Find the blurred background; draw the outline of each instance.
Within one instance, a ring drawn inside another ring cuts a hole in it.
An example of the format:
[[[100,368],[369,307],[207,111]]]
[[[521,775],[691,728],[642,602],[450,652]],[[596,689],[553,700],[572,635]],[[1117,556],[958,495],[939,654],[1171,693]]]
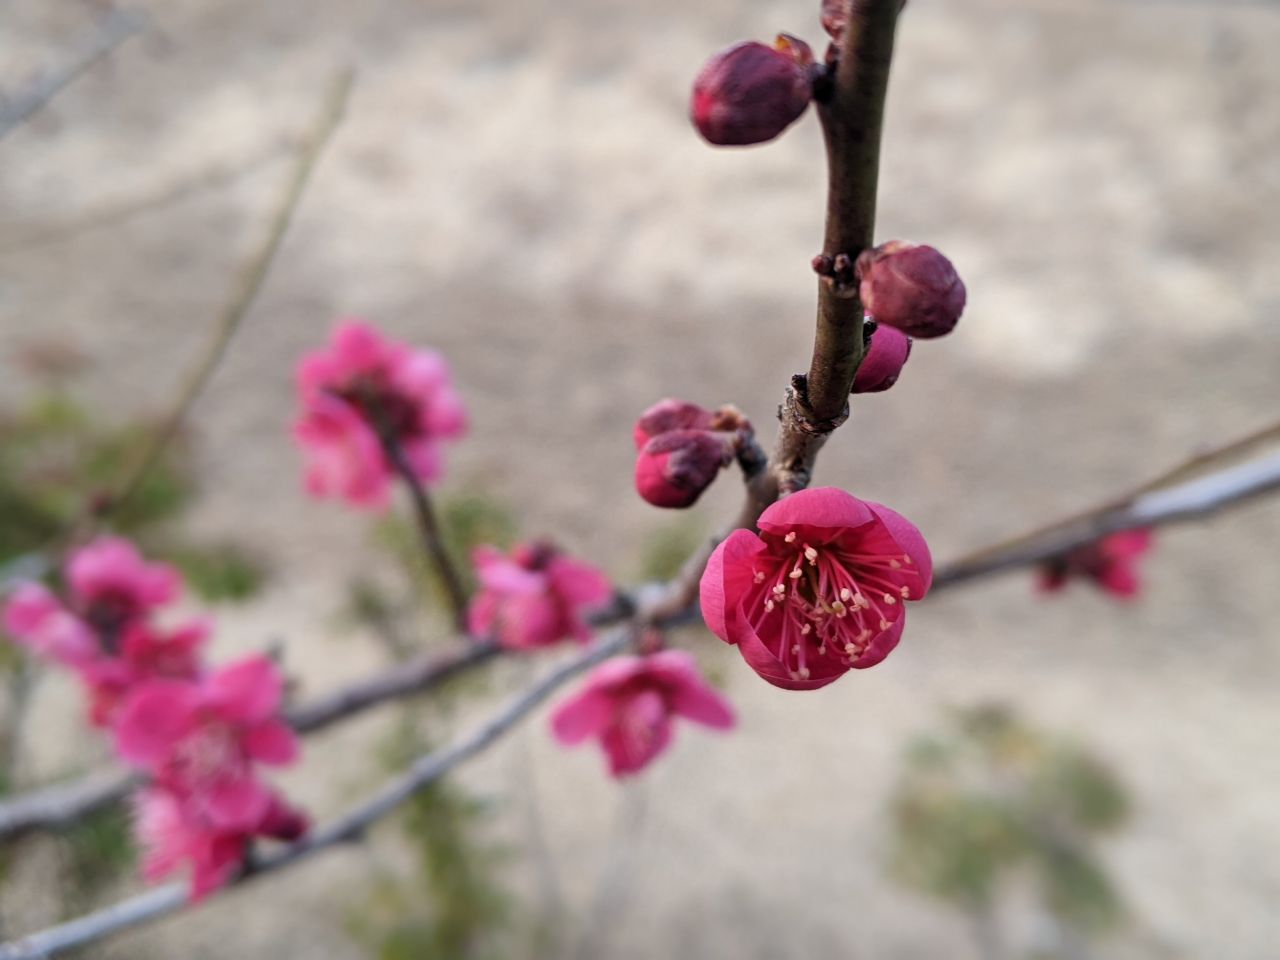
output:
[[[740,491],[723,481],[686,514],[657,512],[632,493],[630,427],[638,411],[665,395],[741,406],[766,436],[788,375],[808,365],[825,177],[818,125],[810,115],[775,143],[741,151],[708,148],[685,119],[689,83],[708,54],[736,40],[792,32],[819,46],[818,0],[557,3],[546,0],[173,0],[143,6],[152,22],[0,140],[0,410],[4,551],[12,557],[99,482],[193,367],[288,174],[290,145],[307,129],[337,68],[359,70],[348,116],[325,154],[267,283],[135,522],[156,554],[185,560],[219,618],[215,657],[278,646],[301,695],[327,690],[448,633],[444,618],[419,613],[394,526],[304,496],[291,439],[293,362],[347,315],[446,353],[473,419],[470,439],[452,448],[442,493],[458,540],[548,534],[626,582],[660,572],[735,511]],[[685,728],[671,753],[631,784],[610,782],[594,749],[559,750],[542,714],[367,842],[85,953],[99,958],[742,957],[777,958],[1274,958],[1280,941],[1280,597],[1275,588],[1280,508],[1265,499],[1207,524],[1161,533],[1141,602],[1123,606],[1083,585],[1046,600],[1025,573],[971,585],[914,608],[904,644],[884,665],[807,695],[772,689],[705,631],[680,636],[740,709],[741,729],[724,738]],[[932,243],[951,256],[970,290],[968,312],[953,337],[920,344],[894,390],[862,398],[821,459],[818,479],[891,504],[920,525],[940,560],[1092,504],[1211,444],[1268,424],[1280,406],[1280,57],[1280,4],[1213,0],[912,0],[901,22],[886,125],[878,236]],[[307,741],[307,759],[281,782],[321,820],[367,794],[408,751],[446,740],[544,665],[520,660],[429,705],[379,711]],[[6,936],[37,928],[136,888],[118,813],[63,841],[32,837],[5,852],[0,914]],[[107,747],[85,731],[77,690],[53,671],[14,683],[28,669],[10,657],[4,784],[16,790],[102,765]],[[92,40],[112,10],[89,0],[0,0],[0,110]],[[403,623],[393,643],[378,619],[388,606]],[[53,474],[28,469],[58,443]]]

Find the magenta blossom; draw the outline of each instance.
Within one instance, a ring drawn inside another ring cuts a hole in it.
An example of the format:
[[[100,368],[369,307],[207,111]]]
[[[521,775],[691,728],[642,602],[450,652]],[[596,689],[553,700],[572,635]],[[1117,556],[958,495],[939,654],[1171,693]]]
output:
[[[298,757],[296,734],[278,717],[283,685],[277,667],[267,658],[258,656],[244,659],[207,676],[201,682],[153,680],[134,688],[121,708],[115,726],[117,749],[124,760],[151,773],[156,782],[169,790],[216,829],[228,831],[254,831],[270,809],[271,792],[258,778],[253,764],[288,765]]]
[[[585,617],[590,610],[607,602],[612,594],[610,582],[603,573],[560,552],[547,543],[537,542],[517,545],[508,556],[490,545],[478,547],[472,556],[480,589],[469,607],[470,631],[477,636],[495,635],[500,644],[509,649],[529,649],[549,646],[570,637],[582,643],[590,639],[591,631]]]
[[[39,583],[22,583],[9,598],[4,614],[5,630],[35,654],[75,670],[89,693],[91,723],[99,727],[110,725],[116,707],[130,687],[150,678],[194,679],[201,671],[201,649],[209,631],[206,621],[194,621],[174,629],[162,629],[151,624],[153,610],[177,597],[182,580],[172,566],[146,563],[134,545],[120,538],[102,538],[72,553],[63,573],[68,592],[64,600]]]
[[[1050,561],[1041,568],[1039,586],[1043,591],[1054,592],[1063,588],[1069,579],[1076,577],[1089,579],[1105,592],[1124,600],[1136,599],[1142,593],[1143,585],[1140,568],[1140,560],[1153,546],[1153,531],[1143,528],[1109,534],[1094,542],[1075,549],[1063,556]]]
[[[708,627],[722,639],[736,646],[748,664],[768,682],[787,689],[816,689],[834,681],[850,669],[871,667],[885,658],[899,642],[905,622],[905,602],[923,599],[932,581],[932,557],[918,528],[892,510],[833,487],[799,491],[769,506],[759,518],[759,533],[736,529],[714,552],[701,579],[701,608]]]
[[[387,505],[393,466],[383,448],[383,437],[395,443],[415,475],[424,482],[436,481],[443,473],[442,441],[459,437],[466,431],[466,415],[444,359],[437,353],[386,339],[368,323],[350,320],[335,328],[328,347],[304,355],[296,371],[301,412],[293,430],[307,457],[306,488],[315,496],[340,496],[355,506],[378,509]]]
[[[714,729],[729,729],[736,723],[731,705],[703,680],[692,656],[685,652],[668,650],[646,656],[618,656],[597,667],[588,677],[582,689],[558,705],[551,718],[553,733],[562,744],[573,745],[593,736],[599,738],[613,777],[623,777],[641,770],[670,744],[673,734],[672,717],[679,716]]]
[[[275,793],[270,794],[265,814],[255,828],[229,829],[218,827],[185,804],[179,795],[161,787],[154,786],[139,791],[134,798],[134,833],[143,852],[142,873],[147,882],[155,882],[169,875],[186,863],[191,865],[190,900],[196,901],[229,882],[241,868],[248,852],[250,839],[260,836],[286,841],[296,840],[306,833],[309,824],[305,815],[291,808]]]

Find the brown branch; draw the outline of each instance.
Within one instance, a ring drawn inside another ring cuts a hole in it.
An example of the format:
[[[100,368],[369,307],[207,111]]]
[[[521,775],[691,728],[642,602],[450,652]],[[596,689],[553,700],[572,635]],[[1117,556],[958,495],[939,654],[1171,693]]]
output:
[[[263,242],[244,266],[229,300],[219,314],[211,339],[198,363],[184,382],[169,412],[163,419],[113,495],[94,512],[99,518],[117,510],[132,498],[179,430],[189,411],[220,364],[232,339],[260,292],[318,160],[342,119],[353,81],[353,72],[345,69],[332,83],[311,134],[300,149],[292,174],[269,222]]]
[[[406,458],[402,449],[391,430],[380,426],[378,432],[383,450],[408,491],[412,502],[422,545],[445,591],[455,628],[464,635],[468,629],[467,607],[468,603],[465,587],[444,543],[443,536],[431,499],[425,487]]]
[[[823,97],[818,104],[828,163],[828,191],[823,256],[855,261],[861,252],[873,245],[882,125],[900,0],[851,0],[850,18]],[[817,319],[813,353],[808,374],[794,376],[780,412],[781,426],[772,464],[771,500],[808,486],[816,456],[828,437],[848,417],[848,399],[863,350],[863,309],[856,289],[822,276],[819,280]]]

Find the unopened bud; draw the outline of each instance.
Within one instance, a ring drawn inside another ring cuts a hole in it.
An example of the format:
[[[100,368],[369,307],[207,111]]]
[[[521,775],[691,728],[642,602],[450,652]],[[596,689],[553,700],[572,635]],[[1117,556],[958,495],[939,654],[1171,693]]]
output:
[[[912,343],[911,339],[900,331],[887,325],[878,325],[872,335],[854,379],[852,387],[852,393],[882,392],[895,384],[910,354]]]
[[[643,412],[633,428],[633,439],[637,450],[642,449],[650,439],[673,430],[702,430],[711,429],[715,414],[695,404],[672,398],[666,398],[654,404]]]
[[[857,274],[860,281],[860,296],[863,307],[879,323],[893,327],[913,337],[930,338],[943,336],[954,328],[964,309],[966,298],[965,287],[950,261],[933,247],[892,240],[877,248],[865,251],[858,259]]]
[[[741,42],[713,56],[695,79],[690,108],[692,121],[706,140],[716,145],[748,145],[771,140],[802,115],[812,97],[811,67],[813,60],[810,47],[795,38],[781,35],[775,48],[756,42]]]
[[[691,506],[719,474],[720,470],[732,461],[734,452],[734,435],[704,430],[672,430],[655,437],[646,443],[637,458],[635,470],[635,485],[642,498],[656,507],[681,508]]]

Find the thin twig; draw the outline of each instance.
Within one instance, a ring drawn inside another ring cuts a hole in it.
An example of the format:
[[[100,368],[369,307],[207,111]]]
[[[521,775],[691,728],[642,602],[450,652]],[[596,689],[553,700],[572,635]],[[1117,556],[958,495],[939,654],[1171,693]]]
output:
[[[109,55],[126,40],[142,31],[147,25],[147,18],[140,13],[118,9],[110,12],[95,26],[92,35],[83,40],[62,65],[38,76],[28,88],[6,103],[0,104],[0,139],[11,132],[48,103],[75,80],[94,65]]]
[[[283,142],[234,163],[221,163],[191,174],[186,174],[157,188],[152,187],[136,195],[105,203],[69,219],[40,226],[20,233],[10,241],[0,244],[0,253],[24,252],[77,237],[89,232],[121,224],[133,218],[180,202],[200,193],[227,186],[281,157],[287,146]]]
[[[460,632],[465,633],[468,627],[466,591],[460,576],[445,546],[441,529],[431,499],[422,482],[405,456],[400,444],[389,429],[380,429],[379,435],[385,453],[410,494],[423,547],[446,593],[455,627]]]
[[[233,337],[255,301],[269,272],[316,164],[343,116],[353,81],[353,72],[347,69],[337,77],[326,94],[322,110],[310,135],[300,150],[294,169],[270,221],[262,244],[245,265],[230,298],[217,319],[212,337],[201,358],[184,383],[167,415],[163,419],[111,498],[96,511],[99,517],[117,510],[131,499],[177,433],[190,409],[218,367]]]
[[[371,826],[464,761],[483,751],[541,704],[560,686],[590,667],[623,651],[632,640],[633,629],[629,624],[611,631],[585,652],[564,663],[515,698],[472,733],[449,747],[423,756],[407,770],[388,782],[373,796],[299,842],[254,859],[230,888],[287,868],[320,851],[362,837]],[[187,887],[174,883],[61,925],[0,945],[0,960],[41,960],[173,913],[188,904]]]

